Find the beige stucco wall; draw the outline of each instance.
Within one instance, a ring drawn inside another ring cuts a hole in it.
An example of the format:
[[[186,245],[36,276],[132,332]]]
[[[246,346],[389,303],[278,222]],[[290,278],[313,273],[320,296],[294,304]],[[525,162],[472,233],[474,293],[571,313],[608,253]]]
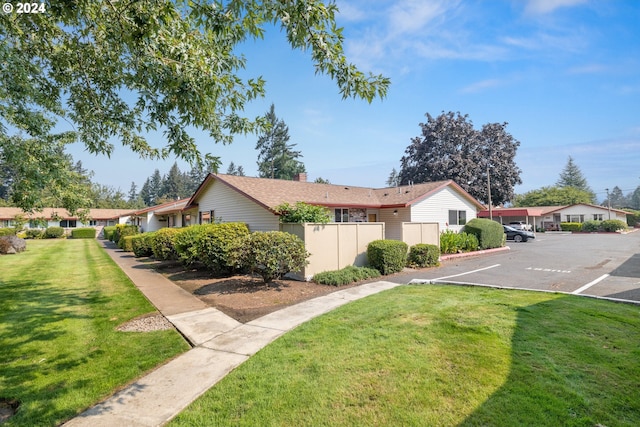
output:
[[[440,228],[438,223],[424,223],[406,222],[402,224],[402,240],[410,247],[417,244],[422,243],[440,246]]]
[[[280,230],[298,235],[305,243],[305,247],[310,254],[308,266],[299,275],[308,280],[315,274],[319,272],[337,270],[350,265],[363,266],[367,264],[366,250],[369,243],[375,240],[384,239],[385,233],[385,223],[341,223],[313,224],[309,223],[301,224],[280,224]]]

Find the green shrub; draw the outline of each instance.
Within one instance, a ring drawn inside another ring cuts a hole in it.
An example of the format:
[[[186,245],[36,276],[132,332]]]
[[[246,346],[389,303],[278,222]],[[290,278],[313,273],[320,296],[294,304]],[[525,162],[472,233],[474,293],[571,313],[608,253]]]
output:
[[[270,231],[268,232],[254,232],[244,237],[236,255],[240,265],[259,275],[263,278],[264,283],[269,283],[274,280],[282,278],[285,274],[302,270],[308,263],[307,259],[310,254],[306,251],[304,243],[301,239],[292,234],[278,231]]]
[[[202,230],[194,230],[198,234],[196,238],[197,252],[197,259],[209,269],[216,273],[228,273],[236,269],[240,266],[236,254],[243,244],[243,239],[250,234],[247,225],[243,223],[221,223],[217,224],[208,224],[203,226]],[[186,260],[190,259],[191,255],[180,248]],[[190,237],[188,236],[181,236],[186,240]]]
[[[626,229],[627,225],[624,221],[616,219],[611,219],[613,220],[604,220],[601,224],[603,231],[608,232],[613,232]]]
[[[56,226],[51,226],[46,229],[44,233],[44,238],[48,239],[53,238],[60,238],[64,236],[64,230],[62,227]]]
[[[114,235],[116,230],[116,226],[105,226],[103,229],[103,238],[106,240],[114,241]]]
[[[94,239],[96,236],[96,229],[88,227],[86,228],[78,228],[71,231],[71,237],[74,238],[83,238]]]
[[[451,230],[446,230],[440,234],[440,251],[444,254],[453,254],[461,252],[469,252],[478,250],[479,245],[477,237],[473,234],[463,232],[457,233]]]
[[[148,232],[131,236],[132,249],[136,257],[148,257],[153,255],[153,251],[152,246],[155,232]]]
[[[601,221],[593,220],[589,220],[582,223],[582,227],[581,230],[585,232],[596,232],[601,230]]]
[[[187,266],[191,266],[199,261],[199,244],[200,240],[205,234],[206,228],[213,226],[210,224],[203,224],[201,225],[193,225],[180,229],[178,233],[174,236],[173,243],[178,258],[183,265]],[[218,224],[213,224],[214,226]]]
[[[367,257],[370,265],[384,275],[395,273],[401,271],[405,267],[407,260],[407,255],[408,245],[404,242],[393,240],[376,240],[369,243],[367,249]]]
[[[313,281],[320,284],[336,286],[346,285],[355,282],[378,277],[381,275],[379,271],[372,268],[364,267],[348,266],[339,270],[321,272],[313,276]]]
[[[505,240],[505,234],[502,224],[489,219],[479,218],[474,218],[465,225],[461,231],[475,236],[478,241],[478,247],[481,249],[490,249],[504,246]]]
[[[630,227],[635,227],[640,224],[640,211],[634,210],[628,209],[630,210],[625,210],[627,213],[627,225]]]
[[[139,230],[138,226],[134,225],[124,225],[118,228],[116,233],[117,237],[117,244],[120,249],[124,249],[125,241],[124,243],[124,238],[128,236],[132,236],[138,234],[139,234]]]
[[[15,229],[13,228],[0,228],[0,237],[2,236],[15,235]]]
[[[576,232],[582,231],[582,223],[568,222],[563,222],[559,225],[561,226],[561,231],[565,231]]]
[[[136,235],[128,235],[130,236],[125,236],[120,239],[123,243],[122,248],[124,252],[133,252],[133,240]]]
[[[425,244],[416,244],[410,248],[408,256],[408,265],[414,267],[420,267],[418,268],[435,266],[439,265],[440,250],[437,245]]]
[[[25,238],[28,239],[40,239],[44,237],[44,230],[38,229],[27,229],[25,232]]]
[[[174,260],[178,258],[173,244],[173,238],[179,233],[179,229],[173,228],[162,228],[154,232],[154,236],[152,238],[151,245],[154,257],[158,260]]]
[[[275,207],[275,211],[280,215],[280,222],[287,223],[328,223],[331,219],[331,214],[328,208],[322,206],[312,205],[302,202],[298,202],[293,206],[286,202]]]

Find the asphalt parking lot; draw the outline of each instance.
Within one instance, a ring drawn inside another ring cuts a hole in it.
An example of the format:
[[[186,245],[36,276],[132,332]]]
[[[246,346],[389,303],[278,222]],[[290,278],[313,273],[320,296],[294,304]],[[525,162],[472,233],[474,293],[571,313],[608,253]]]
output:
[[[482,256],[444,261],[440,267],[398,276],[390,280],[407,283],[407,279],[437,283],[458,283],[563,292],[612,298],[640,302],[640,231],[626,234],[564,234],[538,233],[535,240],[524,243],[506,242],[510,250]]]

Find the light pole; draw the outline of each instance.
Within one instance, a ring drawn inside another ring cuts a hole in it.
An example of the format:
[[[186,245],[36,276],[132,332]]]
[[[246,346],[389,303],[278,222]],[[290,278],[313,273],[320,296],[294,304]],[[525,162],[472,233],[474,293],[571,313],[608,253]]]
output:
[[[489,216],[490,220],[493,220],[492,211],[491,189],[490,178],[490,165],[487,165],[487,184],[488,198],[489,212]]]
[[[611,206],[609,193],[609,189],[607,188],[606,187],[607,198],[608,216],[609,221],[611,218]]]

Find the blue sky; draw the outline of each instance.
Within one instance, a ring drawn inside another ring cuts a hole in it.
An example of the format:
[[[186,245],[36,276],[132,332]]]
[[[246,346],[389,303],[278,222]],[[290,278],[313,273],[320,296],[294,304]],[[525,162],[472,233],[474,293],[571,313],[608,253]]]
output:
[[[340,26],[344,26],[345,50],[350,60],[363,70],[390,76],[392,83],[387,98],[370,103],[360,100],[342,100],[335,83],[325,76],[316,75],[308,53],[291,50],[279,28],[269,28],[264,40],[248,43],[241,49],[247,58],[247,76],[263,76],[267,81],[267,96],[246,108],[248,117],[263,115],[274,102],[277,116],[287,123],[292,142],[301,150],[310,181],[320,176],[337,184],[383,187],[392,168],[399,169],[399,161],[412,138],[420,135],[419,123],[424,122],[426,113],[436,116],[445,110],[467,114],[477,129],[489,122],[508,122],[507,131],[522,143],[515,161],[522,171],[523,184],[515,188],[518,193],[554,184],[571,155],[600,199],[605,198],[605,189],[618,186],[627,194],[640,184],[640,2],[633,0],[489,0],[480,1],[428,0],[338,0]],[[95,173],[94,181],[127,191],[134,180],[140,187],[156,167],[165,174],[176,159],[144,161],[126,149],[118,146],[111,158],[91,156],[78,144],[69,152]],[[194,131],[200,149],[222,157],[222,173],[231,161],[243,167],[249,177],[257,175],[255,136],[237,138],[233,145],[216,145],[205,133]],[[155,135],[157,145],[162,145],[162,134]],[[189,170],[189,165],[179,162],[180,169]]]

